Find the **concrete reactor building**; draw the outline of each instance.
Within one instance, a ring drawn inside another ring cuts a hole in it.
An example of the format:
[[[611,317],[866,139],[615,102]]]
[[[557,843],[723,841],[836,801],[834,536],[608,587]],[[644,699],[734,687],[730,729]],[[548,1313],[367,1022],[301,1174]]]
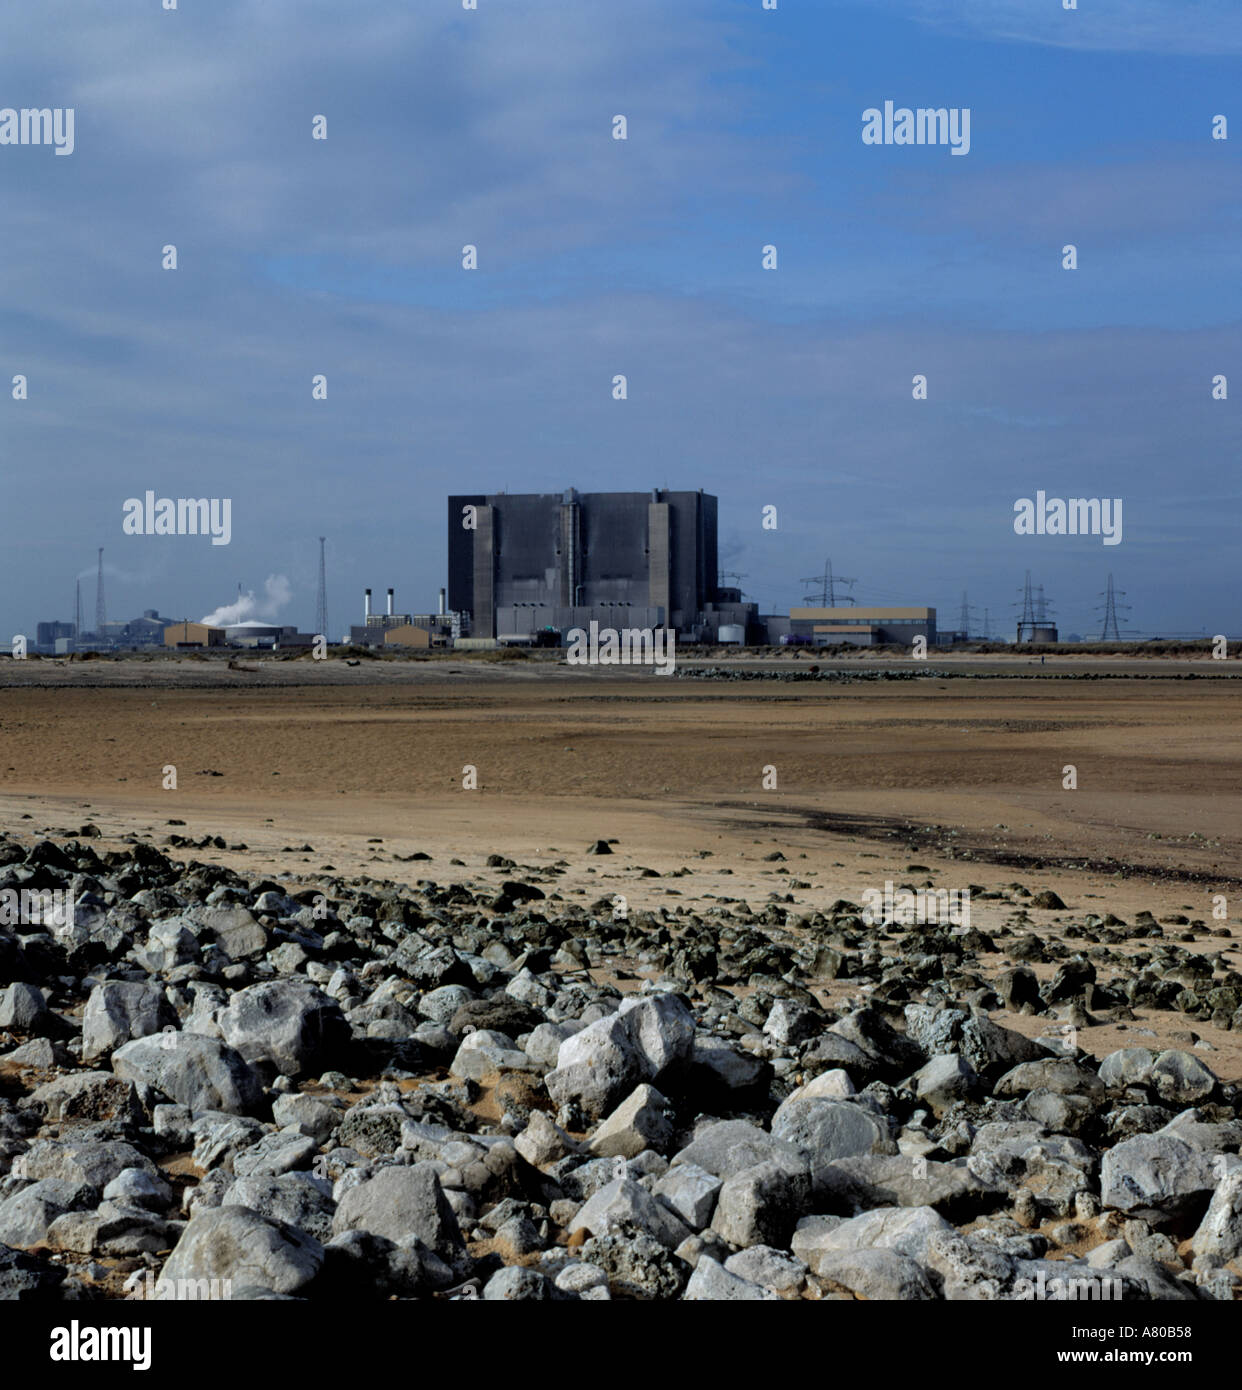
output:
[[[470,637],[522,642],[563,639],[568,630],[597,621],[602,628],[672,628],[688,640],[714,640],[719,628],[753,625],[754,605],[741,603],[736,591],[717,588],[717,498],[700,490],[585,494],[571,488],[562,493],[511,495],[457,495],[448,498],[448,596],[450,609],[470,616]]]

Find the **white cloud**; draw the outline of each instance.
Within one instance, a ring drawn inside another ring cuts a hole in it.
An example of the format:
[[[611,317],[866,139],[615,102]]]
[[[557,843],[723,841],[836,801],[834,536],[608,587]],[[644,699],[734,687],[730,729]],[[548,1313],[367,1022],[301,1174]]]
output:
[[[1235,0],[1079,0],[1078,10],[1065,11],[1057,0],[878,0],[881,5],[904,12],[916,21],[960,36],[1073,49],[1191,55],[1236,55],[1242,52],[1242,10]],[[867,8],[874,8],[875,0],[866,0]]]

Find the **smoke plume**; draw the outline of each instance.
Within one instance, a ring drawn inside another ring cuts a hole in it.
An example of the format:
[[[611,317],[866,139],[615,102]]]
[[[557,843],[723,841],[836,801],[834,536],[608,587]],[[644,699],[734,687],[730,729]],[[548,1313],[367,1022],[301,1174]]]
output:
[[[290,601],[292,595],[288,579],[283,575],[269,575],[265,581],[263,597],[256,597],[253,591],[240,596],[233,602],[218,608],[199,621],[210,626],[225,627],[251,620],[273,620],[281,609]]]

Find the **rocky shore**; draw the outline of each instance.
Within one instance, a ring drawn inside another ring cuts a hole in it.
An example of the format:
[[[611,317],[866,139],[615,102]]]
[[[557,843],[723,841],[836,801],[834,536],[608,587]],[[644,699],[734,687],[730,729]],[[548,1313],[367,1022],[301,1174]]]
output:
[[[0,924],[0,1298],[88,1300],[109,1298],[610,1300],[1021,1299],[1234,1300],[1242,1285],[1242,1085],[1214,1071],[1195,1044],[1086,1051],[1092,1024],[1130,1020],[1139,1007],[1242,1030],[1242,978],[1227,962],[1228,926],[1074,912],[1053,930],[1036,919],[1062,905],[1010,884],[1001,928],[866,923],[849,900],[809,914],[781,899],[619,913],[613,898],[578,904],[557,893],[558,867],[523,867],[496,853],[471,882],[261,878],[185,856],[210,844],[136,842],[100,853],[90,825],[66,841],[0,838],[0,890],[67,894],[73,918]],[[992,1020],[1000,1010],[1040,1021],[1034,1038]],[[811,990],[831,981],[832,1006]]]

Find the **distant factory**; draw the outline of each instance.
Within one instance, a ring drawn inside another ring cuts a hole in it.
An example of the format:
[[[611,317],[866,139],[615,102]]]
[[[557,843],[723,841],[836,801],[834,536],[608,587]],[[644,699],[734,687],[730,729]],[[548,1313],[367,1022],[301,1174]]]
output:
[[[41,622],[37,624],[35,650],[45,655],[65,655],[76,650],[125,648],[138,649],[161,646],[166,627],[172,620],[160,616],[155,609],[144,610],[141,617],[125,621],[106,621],[100,625],[102,632],[83,631],[80,640],[78,622],[60,621]]]
[[[394,612],[394,589],[390,587],[387,591],[386,611],[382,614],[372,612],[372,589],[364,589],[364,603],[363,624],[351,626],[348,640],[353,645],[373,647],[424,649],[448,647],[459,632],[455,616],[445,612],[445,589],[440,589],[438,613],[432,614],[399,614]]]
[[[570,487],[560,492],[527,494],[461,494],[447,497],[447,586],[439,590],[436,612],[397,612],[394,587],[387,587],[384,611],[373,610],[371,587],[364,589],[361,622],[350,623],[341,643],[387,651],[475,650],[507,646],[567,648],[574,630],[672,630],[679,642],[718,646],[817,647],[952,646],[970,643],[971,610],[964,592],[957,630],[937,629],[937,609],[928,606],[874,607],[839,601],[838,591],[857,582],[834,575],[828,560],[823,575],[802,582],[814,591],[786,614],[762,614],[739,588],[720,582],[747,577],[718,571],[718,498],[702,490],[586,493]],[[256,605],[242,600],[213,611],[210,622],[167,619],[151,608],[128,622],[108,622],[105,612],[103,550],[99,550],[94,631],[84,631],[80,580],[75,595],[75,622],[39,622],[35,650],[45,654],[161,647],[169,651],[225,648],[278,651],[313,647],[317,635],[252,616]],[[1028,573],[1018,641],[1056,642],[1047,601]],[[328,634],[325,538],[320,537],[317,633]],[[1106,635],[1117,628],[1111,575]],[[988,610],[984,611],[983,638],[989,639]]]
[[[271,624],[256,619],[220,626],[184,620],[171,622],[163,631],[163,645],[170,649],[192,650],[221,647],[257,650],[261,649],[280,650],[310,648],[313,644],[315,635],[300,632],[294,626]]]
[[[841,607],[791,607],[788,623],[790,640],[812,646],[839,643],[859,646],[910,645],[915,637],[924,637],[929,647],[938,645],[935,608],[926,607],[866,607],[845,606]]]
[[[572,488],[553,494],[452,495],[448,500],[448,595],[450,608],[467,616],[470,638],[517,644],[562,645],[568,631],[594,623],[613,628],[672,628],[686,641],[715,641],[722,626],[731,640],[755,639],[757,606],[742,603],[738,591],[719,589],[717,574],[717,498],[702,491],[681,492],[581,493]]]

